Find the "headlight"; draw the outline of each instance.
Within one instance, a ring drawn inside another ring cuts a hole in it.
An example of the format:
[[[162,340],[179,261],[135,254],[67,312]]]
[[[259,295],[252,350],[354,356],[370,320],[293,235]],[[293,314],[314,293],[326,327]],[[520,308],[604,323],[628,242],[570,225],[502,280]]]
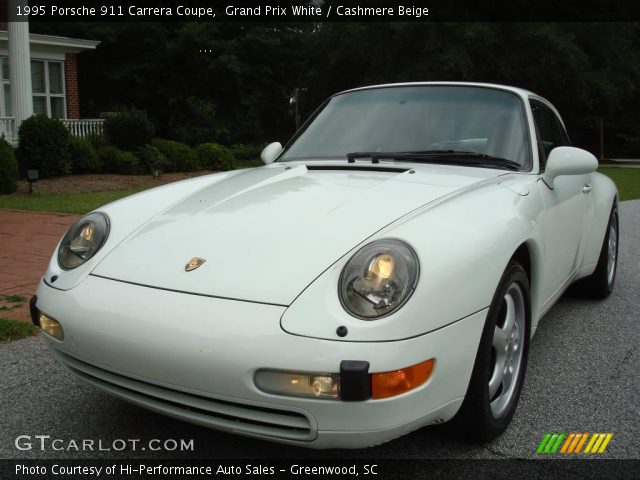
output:
[[[370,243],[358,251],[345,266],[342,272],[339,283],[339,294],[342,305],[351,314],[362,319],[375,319],[388,315],[403,305],[408,299],[416,287],[419,271],[419,266],[417,256],[411,247],[402,241],[394,239],[385,239]]]
[[[83,264],[97,253],[104,243],[109,233],[109,221],[107,215],[100,213],[90,213],[79,220],[69,229],[63,238],[58,251],[58,263],[64,269],[68,270],[73,269]]]
[[[64,331],[62,326],[57,320],[42,313],[40,313],[39,320],[39,325],[42,330],[49,335],[61,341],[64,340]]]

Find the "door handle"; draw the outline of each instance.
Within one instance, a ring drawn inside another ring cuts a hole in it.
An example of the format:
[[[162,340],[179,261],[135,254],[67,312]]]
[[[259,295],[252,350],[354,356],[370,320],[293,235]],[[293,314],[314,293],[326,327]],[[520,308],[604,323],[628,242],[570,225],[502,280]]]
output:
[[[591,184],[585,184],[584,186],[583,184],[582,191],[583,193],[587,194],[591,192],[592,188]]]

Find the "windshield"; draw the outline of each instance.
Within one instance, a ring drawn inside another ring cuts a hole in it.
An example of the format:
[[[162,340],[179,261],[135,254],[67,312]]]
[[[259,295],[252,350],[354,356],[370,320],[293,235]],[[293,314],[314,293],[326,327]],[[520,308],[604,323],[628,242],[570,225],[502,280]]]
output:
[[[332,97],[305,126],[287,147],[280,161],[345,158],[355,152],[427,152],[450,151],[471,152],[514,161],[523,169],[529,168],[528,145],[522,103],[516,95],[506,91],[481,87],[453,86],[403,86],[399,87],[385,87],[349,92]]]

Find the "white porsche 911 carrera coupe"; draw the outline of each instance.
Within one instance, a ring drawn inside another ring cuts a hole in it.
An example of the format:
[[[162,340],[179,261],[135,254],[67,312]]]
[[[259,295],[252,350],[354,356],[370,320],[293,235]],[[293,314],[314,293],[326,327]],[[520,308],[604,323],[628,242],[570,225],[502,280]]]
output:
[[[595,172],[599,163],[591,153],[572,147],[558,112],[547,100],[522,89],[495,85],[460,83],[408,83],[359,88],[334,95],[321,106],[285,146],[273,142],[261,153],[266,166],[195,178],[146,191],[102,207],[78,220],[62,238],[32,301],[32,316],[57,359],[75,376],[114,395],[154,411],[208,427],[301,446],[355,448],[381,443],[426,425],[450,421],[460,433],[479,440],[493,439],[507,428],[516,408],[525,376],[529,344],[541,318],[570,285],[591,298],[606,298],[614,287],[618,241],[617,189],[607,177]]]

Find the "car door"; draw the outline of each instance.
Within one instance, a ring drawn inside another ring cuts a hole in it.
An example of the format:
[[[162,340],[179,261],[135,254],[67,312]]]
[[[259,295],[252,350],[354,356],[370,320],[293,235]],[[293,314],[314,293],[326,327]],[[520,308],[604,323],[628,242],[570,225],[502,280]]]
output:
[[[544,207],[539,220],[542,234],[544,252],[542,292],[542,298],[548,300],[562,287],[581,263],[581,242],[589,188],[588,175],[562,175],[554,179],[553,188],[549,187],[540,177],[538,186]],[[537,131],[541,171],[551,151],[556,147],[570,144],[563,126],[555,113],[542,102],[531,100],[531,106]]]

